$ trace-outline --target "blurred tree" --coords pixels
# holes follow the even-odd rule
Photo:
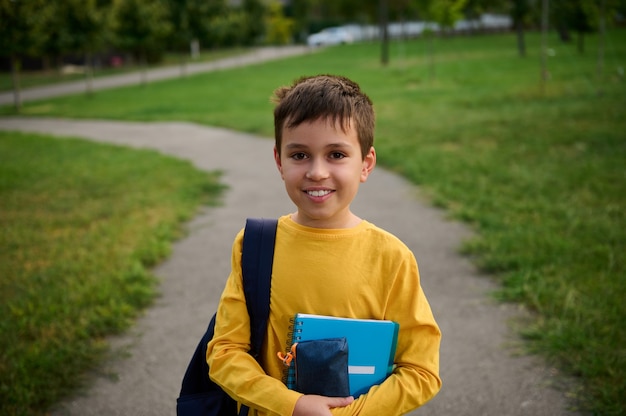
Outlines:
[[[251,45],[257,42],[267,30],[265,23],[266,22],[267,8],[262,0],[244,0],[242,7],[245,14],[245,31],[244,44]]]
[[[209,45],[216,48],[223,47],[229,47],[242,45],[246,42],[247,30],[246,26],[248,21],[246,14],[242,9],[229,9],[224,13],[213,17],[209,23]]]
[[[525,28],[529,23],[531,16],[532,7],[537,3],[533,0],[512,0],[510,7],[510,15],[516,32],[518,52],[519,56],[526,57],[525,32]]]
[[[186,74],[186,65],[192,49],[192,42],[196,42],[205,41],[208,37],[209,27],[208,23],[213,16],[220,15],[226,12],[225,1],[187,0],[165,0],[167,6],[169,19],[172,29],[169,39],[169,46],[171,50],[179,53],[181,58],[181,75]]]
[[[548,66],[547,67],[548,59],[547,61],[548,53],[548,42],[549,20],[549,14],[550,4],[549,0],[541,0],[541,79],[542,91],[545,93],[547,82],[549,77]]]
[[[310,26],[312,18],[311,13],[313,6],[314,0],[302,0],[298,1],[293,1],[289,4],[285,6],[285,15],[294,19],[294,33],[298,42],[306,42],[306,38],[310,33]]]
[[[479,20],[482,15],[486,13],[506,13],[509,4],[514,2],[517,0],[468,0],[463,8],[463,13],[466,18],[470,20]]]
[[[208,39],[210,28],[209,21],[215,16],[221,15],[227,12],[226,0],[213,0],[209,1],[205,0],[186,0],[186,7],[189,31],[191,35],[191,39],[197,39],[202,44]]]
[[[142,85],[147,82],[146,64],[150,60],[158,60],[165,50],[166,42],[172,30],[172,26],[169,20],[168,9],[163,1],[141,0],[116,0],[114,4],[113,17],[113,28],[115,36],[115,43],[120,49],[129,53],[138,61],[142,68]]]
[[[388,31],[389,17],[389,0],[379,0],[379,26],[381,42],[381,65],[387,65],[389,61],[389,35]]]
[[[435,23],[439,26],[439,30],[445,31],[451,29],[457,21],[463,17],[463,12],[468,0],[415,0],[414,5],[422,21]],[[426,26],[424,30],[424,38],[428,41],[429,67],[429,77],[432,81],[436,78],[435,55],[435,27],[431,26]]]
[[[434,28],[430,26],[426,26],[424,29],[423,36],[426,40],[428,44],[428,50],[429,62],[428,66],[429,70],[429,77],[431,81],[436,78],[435,55],[435,39]],[[433,3],[437,0],[415,0],[415,4],[419,15],[422,21],[427,22],[434,22],[433,9]]]
[[[43,0],[0,0],[0,55],[10,58],[12,76],[14,103],[15,111],[19,112],[21,108],[21,89],[20,82],[21,60],[25,57],[41,54],[41,47],[45,43],[47,35],[43,23],[49,10],[45,7],[47,2]]]
[[[454,27],[455,23],[463,17],[463,10],[469,0],[438,0],[436,1],[432,1],[430,5],[430,14],[434,21],[439,24],[441,30],[445,33]]]
[[[290,43],[293,39],[294,27],[294,19],[286,17],[283,11],[283,7],[281,3],[277,1],[272,1],[269,5],[269,14],[267,18],[267,36],[266,40],[268,44],[275,44],[282,45]]]
[[[375,22],[379,13],[380,0],[364,0],[360,1],[356,0],[345,0],[341,2],[337,2],[337,11],[339,16],[349,21],[363,20],[366,19],[371,22]],[[387,9],[392,9],[391,4],[394,0],[385,0]]]
[[[378,22],[379,10],[379,0],[344,0],[340,1],[332,0],[311,0],[312,29],[316,31],[323,28],[349,22],[366,23]]]
[[[551,15],[562,40],[566,42],[570,41],[570,31],[577,32],[577,46],[580,53],[584,53],[584,35],[593,32],[597,29],[599,18],[599,9],[596,0],[552,0]]]
[[[56,2],[48,2],[46,5],[46,11],[43,24],[46,28],[46,32],[47,36],[42,41],[41,49],[44,67],[47,71],[50,67],[59,68],[62,64],[61,60],[64,53],[68,50],[68,46],[63,43],[67,38],[63,32],[65,25],[60,10],[62,6],[61,1]]]
[[[599,31],[598,54],[597,66],[596,70],[598,77],[602,77],[604,73],[604,57],[605,53],[606,31],[606,0],[600,0],[599,11]]]
[[[598,58],[597,71],[600,76],[603,72],[604,62],[604,52],[606,37],[606,27],[614,21],[607,17],[611,16],[615,17],[619,16],[623,17],[626,13],[626,1],[622,0],[553,0],[552,18],[563,41],[568,42],[571,40],[570,31],[577,33],[577,48],[580,53],[585,53],[585,35],[598,31],[599,35],[598,50]]]
[[[192,31],[190,22],[191,18],[188,0],[166,0],[166,4],[168,8],[169,19],[172,29],[168,44],[170,49],[178,53],[181,59],[181,75],[185,75],[186,71],[186,65],[191,47],[191,43],[195,37]]]
[[[87,94],[92,94],[93,60],[93,55],[104,47],[108,23],[105,8],[99,8],[95,0],[58,0],[54,2],[49,2],[47,6],[51,12],[47,14],[45,25],[52,35],[46,45],[52,49],[44,52],[55,54],[63,54],[72,53],[81,55],[84,61],[84,66]]]
[[[266,21],[267,7],[264,1],[260,0],[243,0],[240,5],[236,7],[227,5],[223,0],[219,0],[220,4],[220,8],[215,8],[211,14],[211,18],[205,22],[208,29],[207,43],[212,47],[226,47],[243,45],[248,46],[258,43],[266,32]]]

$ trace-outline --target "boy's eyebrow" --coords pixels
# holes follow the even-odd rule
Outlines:
[[[337,142],[335,143],[331,143],[325,146],[327,148],[349,148],[353,147],[353,145],[349,143],[345,142]],[[298,149],[305,149],[309,147],[308,145],[297,143],[287,143],[289,144],[285,144],[285,149],[291,149],[289,150]]]
[[[297,149],[305,148],[309,147],[303,144],[295,143],[288,143],[290,144],[286,144],[285,147],[287,149]]]

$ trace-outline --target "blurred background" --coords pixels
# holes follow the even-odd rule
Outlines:
[[[626,13],[626,1],[620,0],[303,0],[0,0],[0,70],[13,75],[0,82],[1,90],[50,81],[59,76],[69,79],[113,69],[178,62],[183,66],[190,61],[206,59],[207,52],[264,45],[303,44],[317,46],[380,40],[385,44],[390,39],[405,39],[431,35],[446,36],[475,36],[488,32],[513,31],[517,34],[517,47],[521,56],[526,53],[525,31],[556,29],[562,42],[575,42],[580,51],[585,50],[585,37],[591,33],[604,33],[607,27],[623,26]],[[387,52],[383,49],[381,59],[385,62]],[[32,71],[38,71],[39,77],[33,77]]]
[[[338,73],[356,80],[373,100],[377,116],[376,147],[380,165],[420,187],[420,196],[476,233],[459,249],[498,284],[493,297],[522,312],[528,319],[513,328],[525,341],[520,351],[540,354],[551,373],[572,376],[575,384],[562,389],[577,409],[600,415],[626,414],[626,267],[626,85],[626,0],[28,0],[0,0],[0,92],[13,97],[13,104],[0,106],[0,125],[9,119],[27,129],[32,118],[104,119],[128,122],[182,122],[227,128],[268,138],[273,136],[270,96],[274,89],[306,74]],[[170,254],[170,243],[185,234],[180,227],[203,206],[223,201],[222,173],[201,171],[189,163],[153,153],[9,130],[0,136],[0,414],[42,414],[82,383],[81,375],[101,363],[108,336],[127,330],[159,293],[152,269]],[[466,314],[433,301],[449,350],[477,351],[481,342],[499,350],[493,340],[468,330]],[[496,390],[484,388],[487,375],[475,383],[479,362],[451,361],[446,349],[441,372],[465,365],[471,377],[447,381],[448,391],[463,392],[472,404],[491,403]],[[177,69],[173,79],[128,86],[95,93],[94,78],[127,73],[143,73],[163,67]],[[298,50],[297,56],[234,68],[186,74],[191,65],[242,58],[261,50]],[[75,80],[88,93],[21,101],[20,90]],[[434,279],[428,283],[456,300],[460,285]],[[182,139],[174,134],[166,144],[176,147]],[[509,407],[512,398],[496,397]],[[223,156],[225,164],[238,153]],[[414,227],[401,231],[413,237]]]

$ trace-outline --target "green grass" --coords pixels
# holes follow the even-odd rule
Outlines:
[[[549,41],[556,54],[549,59],[550,80],[543,86],[540,79],[538,34],[528,34],[528,58],[517,57],[514,35],[437,39],[434,72],[431,68],[427,42],[419,40],[391,45],[391,65],[380,67],[378,46],[372,43],[339,47],[287,60],[153,84],[98,93],[90,98],[80,95],[24,105],[25,115],[140,120],[184,120],[239,129],[271,137],[273,133],[270,96],[274,89],[304,74],[339,73],[357,80],[374,100],[378,118],[376,145],[380,162],[423,187],[435,203],[475,228],[479,236],[462,247],[481,268],[498,278],[502,288],[497,294],[502,300],[520,302],[536,313],[536,318],[522,329],[530,349],[540,353],[569,374],[579,377],[582,388],[572,392],[581,408],[601,415],[619,415],[626,409],[626,309],[621,305],[626,297],[624,259],[626,236],[624,213],[626,206],[626,90],[623,73],[626,57],[626,31],[609,32],[604,75],[596,75],[596,37],[587,39],[587,55],[579,55],[574,45],[560,44],[554,35]],[[11,107],[3,107],[0,114],[12,114]]]
[[[200,203],[214,202],[220,189],[217,173],[209,174],[197,171],[190,164],[149,151],[130,149],[72,139],[55,139],[41,135],[0,132],[0,296],[0,415],[40,415],[60,397],[79,385],[86,370],[95,368],[106,350],[105,336],[127,329],[140,310],[150,304],[157,291],[156,279],[149,269],[169,254],[171,241],[182,234],[181,223],[192,215]]]

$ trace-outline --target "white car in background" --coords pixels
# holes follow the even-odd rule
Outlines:
[[[321,46],[328,46],[354,43],[354,36],[346,28],[340,27],[330,27],[319,32],[308,36],[307,41],[308,46],[314,47]]]

